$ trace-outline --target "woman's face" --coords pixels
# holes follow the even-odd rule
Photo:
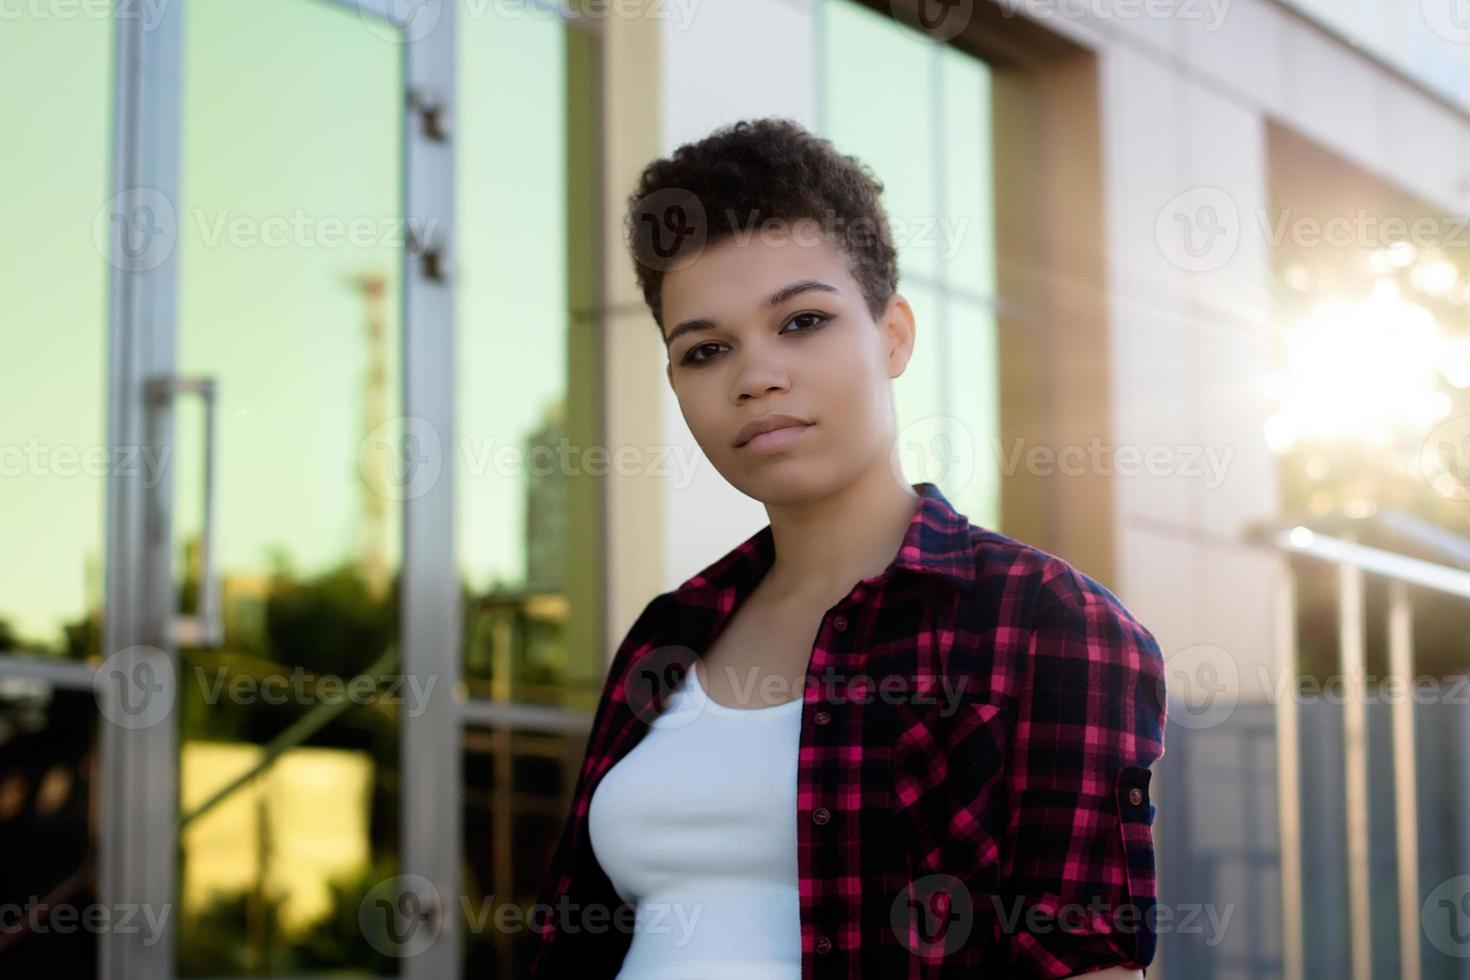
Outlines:
[[[742,241],[729,238],[664,276],[662,306],[669,360],[667,374],[686,421],[706,457],[735,488],[767,505],[795,502],[834,491],[880,463],[891,466],[894,420],[890,380],[903,372],[913,348],[913,312],[901,295],[892,296],[881,320],[875,322],[842,254],[822,235],[816,222],[808,220],[779,230],[761,229]],[[780,413],[810,423],[738,446],[742,426],[768,413]]]

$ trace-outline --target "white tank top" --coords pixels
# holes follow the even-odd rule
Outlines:
[[[692,668],[638,744],[601,779],[589,804],[589,832],[594,854],[622,899],[636,906],[633,939],[616,980],[800,980],[801,964],[797,845],[797,770],[802,698],[757,708],[731,708],[709,698]]]

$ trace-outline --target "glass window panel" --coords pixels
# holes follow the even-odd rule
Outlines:
[[[602,550],[599,471],[583,453],[598,444],[601,396],[599,359],[596,194],[596,40],[546,11],[509,3],[459,20],[459,99],[476,109],[463,115],[457,142],[458,215],[461,271],[458,296],[456,529],[458,560],[465,598],[465,682],[469,697],[594,707],[606,672],[600,625]]]
[[[496,726],[465,729],[463,762],[464,852],[468,876],[463,908],[464,976],[487,979],[523,976],[529,964],[524,961],[525,933],[495,928],[503,906],[514,904],[521,910],[513,921],[524,922],[539,894],[565,819],[586,742],[586,731],[573,734]]]
[[[1001,471],[1007,447],[1000,444],[998,325],[992,304],[952,292],[944,297],[948,350],[944,366],[949,376],[945,388],[950,394],[949,416],[956,421],[951,437],[954,446],[955,476],[950,484],[938,481],[953,505],[977,524],[999,530],[1000,516]]]
[[[108,265],[94,238],[105,235],[110,184],[111,139],[112,21],[87,14],[78,17],[5,15],[0,40],[0,125],[6,145],[0,156],[0,282],[0,315],[10,369],[0,390],[0,555],[0,652],[17,651],[78,659],[97,654],[103,577],[107,431],[105,421]]]
[[[847,0],[827,0],[824,11],[823,88],[825,95],[825,134],[844,153],[859,157],[885,185],[883,196],[899,252],[901,277],[919,276],[931,279],[938,273],[938,251],[932,237],[923,233],[938,213],[935,161],[936,131],[931,107],[935,82],[934,44],[926,38],[888,16]]]
[[[917,319],[916,350],[904,374],[894,382],[899,426],[898,449],[907,479],[934,481],[958,508],[980,524],[998,528],[1000,486],[997,327],[993,311],[996,286],[989,67],[956,47],[935,44],[888,16],[850,0],[824,0],[824,132],[842,152],[857,155],[885,182],[884,198],[900,249],[900,292],[908,299]],[[872,64],[884,64],[885,72],[871,72]]]
[[[353,970],[396,975],[401,961],[368,943],[356,914],[367,888],[397,871],[399,709],[346,685],[376,663],[394,670],[402,526],[382,446],[398,446],[402,408],[402,45],[388,43],[350,8],[296,0],[191,0],[183,12],[184,35],[177,357],[180,374],[218,378],[216,500],[217,559],[226,628],[222,650],[180,649],[180,866],[177,967],[180,976],[288,975]],[[180,399],[172,464],[176,522],[173,552],[185,612],[197,593],[203,435],[198,403]]]
[[[945,309],[938,291],[927,285],[912,283],[899,289],[913,310],[917,326],[913,353],[903,374],[893,381],[897,410],[897,422],[900,439],[899,449],[905,472],[914,481],[929,479],[935,465],[942,460],[933,456],[937,446],[929,439],[934,419],[946,413],[948,402],[944,389],[946,381],[943,325],[940,319]]]
[[[0,678],[0,909],[5,909],[5,928],[0,933],[0,977],[91,977],[97,973],[98,931],[78,927],[88,916],[105,915],[97,895],[96,844],[99,830],[94,819],[97,743],[97,707],[91,690],[66,690],[38,680]],[[15,909],[35,906],[34,914],[17,915]]]
[[[955,48],[940,48],[944,148],[943,211],[934,235],[940,251],[940,262],[946,284],[971,295],[991,297],[996,288],[992,159],[990,71],[985,63]]]

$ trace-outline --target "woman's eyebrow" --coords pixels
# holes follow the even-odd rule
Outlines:
[[[779,289],[766,298],[762,305],[766,309],[774,308],[796,296],[809,291],[822,291],[836,294],[840,292],[836,287],[822,281],[813,279],[801,279],[793,282]],[[675,339],[687,332],[710,330],[716,327],[715,321],[705,318],[696,318],[681,322],[669,331],[666,340],[666,347],[671,346]]]

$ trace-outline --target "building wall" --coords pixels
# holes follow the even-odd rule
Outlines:
[[[1094,0],[1086,16],[1034,15],[1045,3],[1024,5],[1038,23],[1090,50],[1096,58],[1103,162],[1107,328],[1114,446],[1171,447],[1181,454],[1212,448],[1224,467],[1221,481],[1194,474],[1117,479],[1109,520],[1113,563],[1107,582],[1159,639],[1170,662],[1170,698],[1187,694],[1203,662],[1217,667],[1244,708],[1209,729],[1211,744],[1237,737],[1255,759],[1274,760],[1275,736],[1258,722],[1275,676],[1274,595],[1284,564],[1240,539],[1246,522],[1279,517],[1276,466],[1262,435],[1269,408],[1265,378],[1274,365],[1269,299],[1267,118],[1317,140],[1341,156],[1452,214],[1470,207],[1470,118],[1305,19],[1268,0],[1235,0],[1214,23],[1205,4],[1189,4],[1196,15],[1161,18],[1107,16],[1122,6]],[[638,55],[656,58],[657,67],[618,55],[624,44],[612,40],[610,85],[631,91],[657,73],[656,91],[609,112],[613,134],[625,120],[658,115],[656,146],[639,133],[643,161],[737,118],[783,113],[810,124],[817,104],[819,5],[815,0],[703,0],[687,24],[610,21],[613,35],[638,36]],[[1276,869],[1258,858],[1276,849],[1274,766],[1235,766],[1202,783],[1174,770],[1192,753],[1184,746],[1161,762],[1155,790],[1162,801],[1190,789],[1189,808],[1161,805],[1157,826],[1162,880],[1192,881],[1193,865],[1210,867],[1218,903],[1250,904],[1280,888]],[[763,510],[704,465],[689,485],[673,489],[656,481],[638,488],[637,520],[614,542],[610,634],[615,643],[654,592],[670,589],[766,523]],[[614,378],[609,397],[621,431],[653,432],[678,453],[696,450],[663,374],[664,355],[650,318],[623,283],[610,342]],[[1266,976],[1281,944],[1279,917],[1254,915],[1232,923],[1215,975]],[[1199,222],[1203,204],[1222,217],[1224,261],[1193,262],[1168,235],[1174,221]],[[1259,793],[1264,779],[1269,795],[1264,824],[1236,824],[1234,835],[1187,822]],[[635,175],[622,156],[612,206],[619,206]],[[1151,977],[1167,977],[1172,940],[1164,938]],[[621,252],[610,242],[614,275],[632,279]],[[1193,728],[1170,725],[1170,739],[1202,738]]]

